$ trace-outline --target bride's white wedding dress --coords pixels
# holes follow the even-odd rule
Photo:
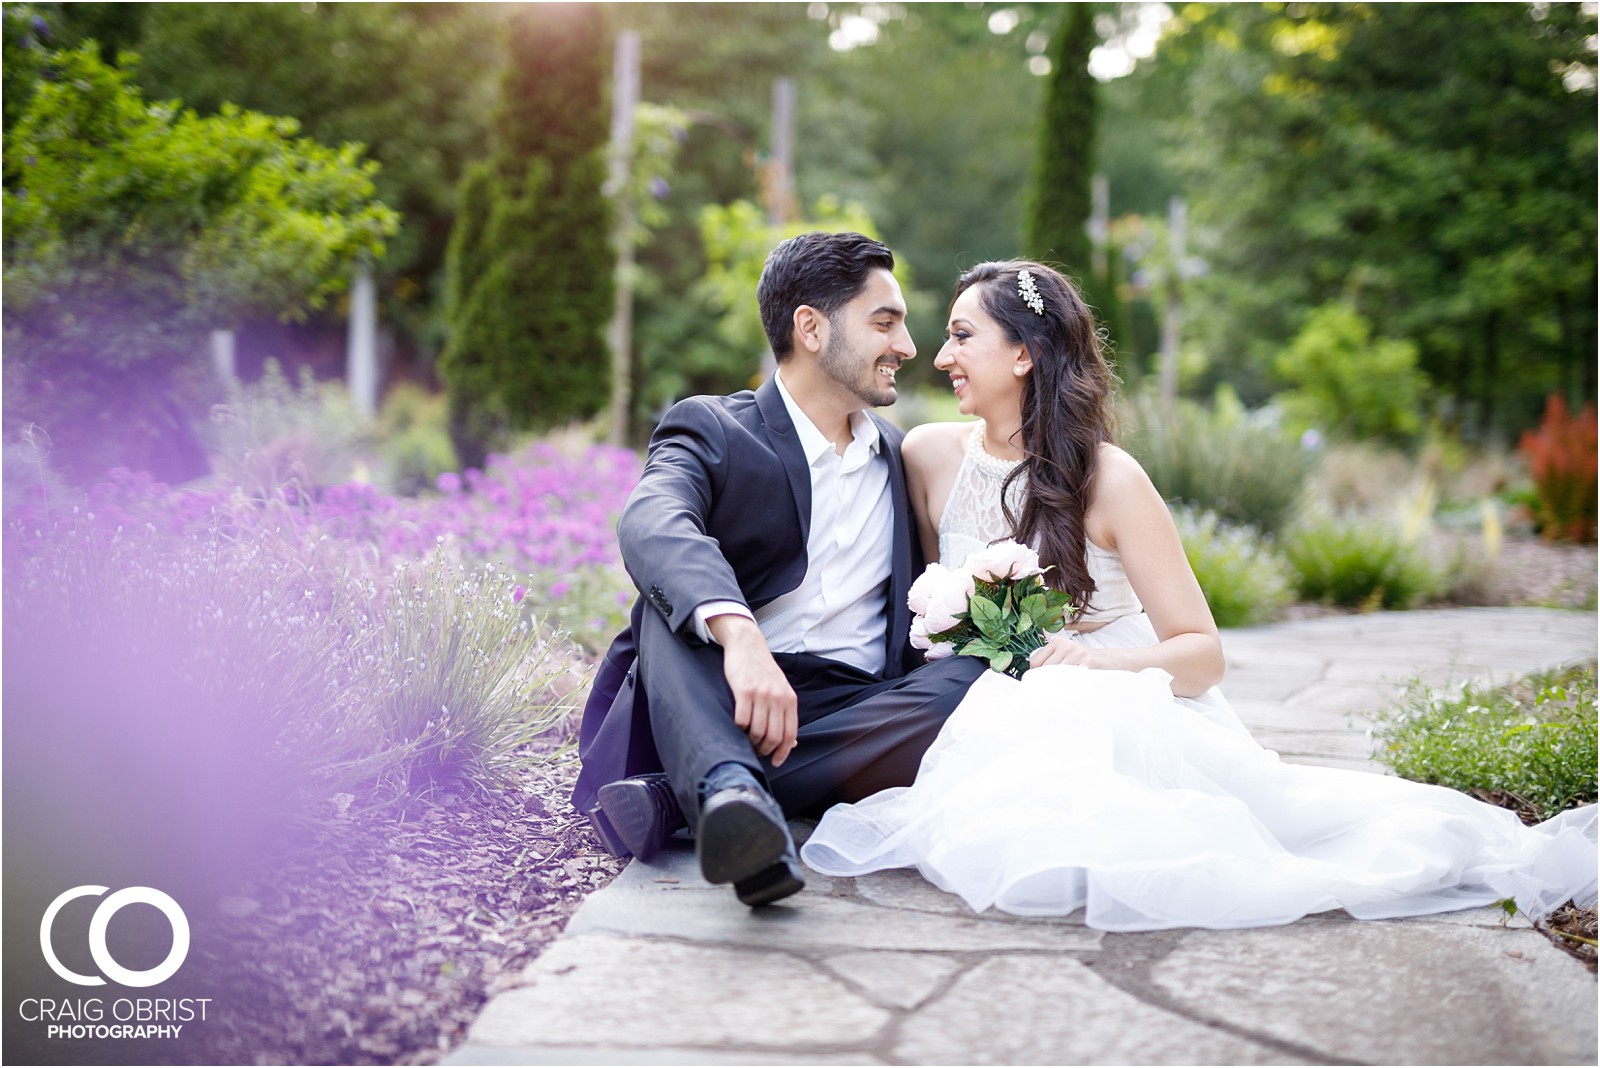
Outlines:
[[[1084,907],[1088,926],[1111,931],[1192,927],[1229,928],[1279,924],[1338,907],[1361,919],[1428,914],[1516,899],[1523,911],[1540,916],[1572,897],[1592,901],[1596,885],[1595,805],[1574,810],[1536,827],[1525,827],[1514,814],[1448,789],[1375,774],[1287,764],[1256,744],[1216,689],[1197,699],[1175,698],[1159,669],[1134,673],[1054,665],[1029,671],[1020,681],[989,671],[971,689],[925,756],[914,784],[829,810],[800,852],[807,865],[824,874],[850,876],[892,867],[915,867],[936,886],[961,896],[977,912],[992,907],[1022,915],[1065,914]],[[941,522],[940,555],[948,566],[1006,532],[998,505],[1000,483],[1010,466],[987,455],[976,432]],[[1076,639],[1092,646],[1140,646],[1157,642],[1115,555],[1090,544],[1089,563],[1099,589],[1085,618],[1107,624]]]

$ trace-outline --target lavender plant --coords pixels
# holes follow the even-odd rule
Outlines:
[[[409,785],[465,778],[502,779],[521,762],[534,758],[528,747],[572,710],[567,698],[585,679],[570,643],[561,631],[550,631],[528,608],[525,585],[491,563],[467,568],[449,562],[441,549],[420,564],[399,563],[385,585],[367,584],[367,601],[351,617],[371,718],[389,745],[405,750],[403,766]]]

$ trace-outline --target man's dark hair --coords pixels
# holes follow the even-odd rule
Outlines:
[[[894,257],[887,245],[858,233],[809,232],[781,242],[767,257],[756,293],[764,329],[776,360],[782,362],[792,354],[793,311],[804,304],[815,308],[830,318],[864,290],[870,272],[876,269],[894,270]]]

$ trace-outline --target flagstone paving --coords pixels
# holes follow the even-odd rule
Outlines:
[[[1238,931],[1096,932],[1078,917],[1024,919],[991,912],[978,915],[907,870],[842,880],[813,875],[805,892],[769,909],[746,910],[729,890],[700,880],[690,845],[683,843],[649,866],[638,862],[582,905],[562,937],[527,969],[521,985],[492,998],[449,1064],[1332,1064],[1595,1064],[1597,1057],[1595,980],[1582,965],[1517,920],[1503,926],[1495,908],[1404,920],[1358,922],[1332,912],[1280,927]],[[1597,655],[1594,613],[1521,609],[1460,609],[1326,618],[1224,632],[1229,669],[1223,689],[1258,740],[1290,761],[1371,770],[1368,713],[1383,708],[1411,677],[1437,684],[1497,680]]]

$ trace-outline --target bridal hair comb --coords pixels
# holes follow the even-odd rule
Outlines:
[[[1044,303],[1034,281],[1032,273],[1029,269],[1023,269],[1018,272],[1017,291],[1019,296],[1036,315],[1042,316],[1044,309]]]

